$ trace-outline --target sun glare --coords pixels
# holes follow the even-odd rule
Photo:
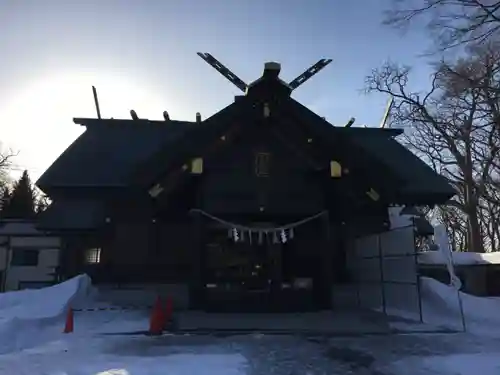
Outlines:
[[[76,74],[66,74],[48,75],[14,91],[9,96],[10,100],[0,106],[0,129],[3,148],[9,147],[19,152],[15,162],[19,165],[19,169],[27,168],[35,180],[84,129],[72,122],[72,117],[97,117],[91,87],[96,85],[102,118],[130,118],[129,111],[133,108],[141,118],[162,119],[162,111],[167,110],[172,118],[178,118],[186,115],[178,105],[165,95],[154,93],[146,87],[120,76],[110,74],[101,76]]]

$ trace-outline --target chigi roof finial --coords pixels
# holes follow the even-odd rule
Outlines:
[[[97,91],[95,86],[92,86],[94,100],[97,114],[97,118],[100,119],[101,119],[101,116],[99,103],[98,98]]]
[[[276,62],[266,62],[264,65],[264,72],[262,77],[253,82],[249,85],[242,80],[224,65],[209,53],[202,53],[198,52],[199,56],[238,88],[246,94],[248,94],[248,89],[265,79],[271,78],[279,80],[282,84],[288,88],[288,94],[304,83],[333,61],[330,59],[321,59],[307,69],[288,84],[282,81],[278,77],[282,66]]]

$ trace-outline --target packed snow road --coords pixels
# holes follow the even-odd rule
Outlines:
[[[499,347],[500,339],[490,338],[486,339],[470,334],[423,334],[338,338],[285,336],[272,336],[256,334],[237,336],[191,335],[166,335],[159,337],[124,335],[61,335],[59,339],[37,346],[0,356],[0,374],[41,375],[189,375],[195,374],[242,375],[318,375],[322,374],[337,375],[363,375],[367,374],[386,375],[470,375],[474,374],[491,375],[500,373]]]

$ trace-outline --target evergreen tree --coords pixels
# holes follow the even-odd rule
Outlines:
[[[4,215],[7,209],[8,205],[10,201],[11,194],[9,189],[7,185],[3,189],[0,199],[0,218],[4,217]]]
[[[29,176],[27,171],[24,171],[20,179],[15,183],[11,193],[9,202],[3,211],[3,218],[26,219],[32,219],[35,215],[35,202],[36,200],[34,190]]]

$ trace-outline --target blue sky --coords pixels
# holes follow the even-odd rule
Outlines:
[[[196,51],[210,52],[247,83],[261,76],[264,61],[279,61],[282,65],[282,78],[288,82],[320,58],[333,58],[333,63],[294,92],[294,97],[335,124],[343,125],[354,115],[359,123],[378,127],[387,98],[380,95],[365,96],[362,91],[365,75],[388,59],[410,64],[418,63],[418,56],[428,44],[424,35],[415,32],[404,35],[381,25],[382,11],[390,5],[389,0],[341,1],[257,0],[248,1],[212,0],[152,1],[112,0],[1,0],[0,5],[0,49],[2,53],[0,75],[0,139],[6,147],[11,147],[20,152],[17,162],[20,168],[27,167],[36,179],[82,130],[72,123],[72,117],[95,116],[90,85],[97,85],[104,117],[127,117],[131,107],[144,117],[161,119],[163,109],[169,111],[172,118],[194,120],[196,111],[206,118],[230,103],[239,91],[198,57]],[[424,81],[427,77],[425,69],[421,69],[419,80]]]

